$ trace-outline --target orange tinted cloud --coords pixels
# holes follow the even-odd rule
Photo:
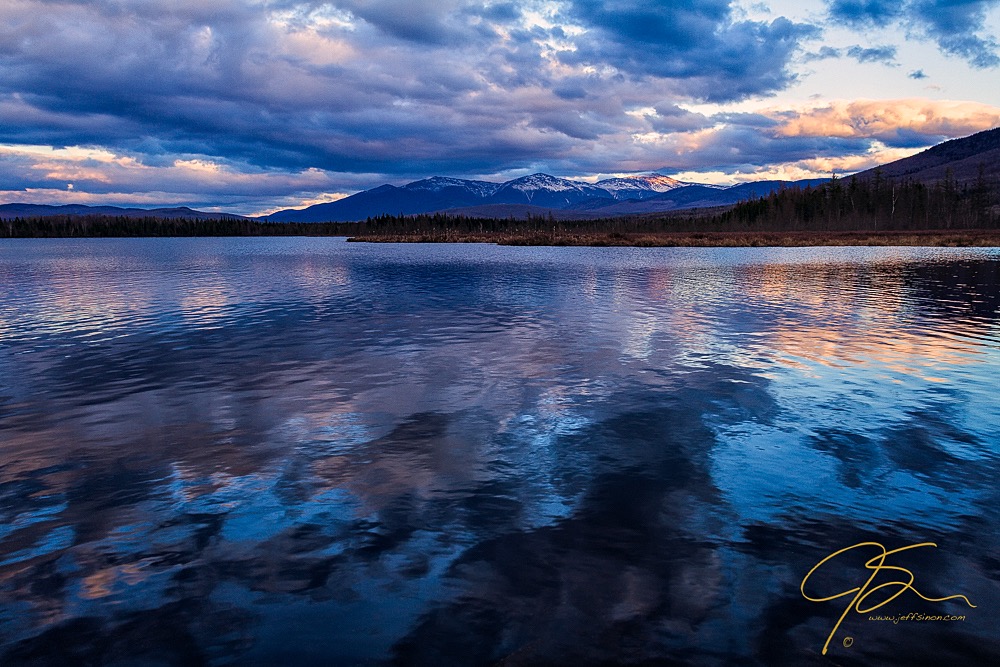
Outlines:
[[[800,137],[876,138],[881,136],[896,135],[902,130],[924,135],[959,137],[995,127],[1000,125],[1000,108],[975,102],[921,99],[834,101],[825,106],[787,111],[771,110],[767,115],[783,122],[775,131],[779,136]]]

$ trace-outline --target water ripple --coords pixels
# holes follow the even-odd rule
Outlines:
[[[800,579],[824,554],[859,541],[938,542],[940,554],[914,560],[935,592],[964,592],[979,604],[965,623],[918,632],[851,621],[858,643],[833,657],[851,664],[983,663],[1000,658],[1000,637],[989,611],[1000,599],[998,569],[1000,406],[995,399],[1000,360],[1000,251],[993,249],[847,248],[763,249],[507,248],[468,246],[348,244],[338,239],[124,239],[5,242],[0,248],[0,656],[2,664],[552,664],[823,664],[818,652],[840,610],[809,606],[798,593]]]

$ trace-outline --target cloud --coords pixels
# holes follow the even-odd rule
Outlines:
[[[208,11],[192,3],[140,2],[62,4],[59,11],[47,11],[37,2],[16,0],[0,8],[0,24],[8,26],[0,38],[0,99],[8,106],[17,108],[25,123],[5,125],[2,140],[70,145],[93,143],[129,149],[220,155],[278,167],[366,168],[367,164],[389,167],[395,158],[421,160],[448,135],[469,130],[468,117],[452,112],[476,92],[490,89],[478,69],[504,60],[504,51],[484,55],[479,62],[444,57],[444,47],[425,47],[425,42],[458,43],[475,33],[471,18],[456,28],[447,11],[429,15],[422,28],[418,20],[408,23],[413,34],[401,35],[385,2],[366,7],[371,23],[343,9],[333,18],[322,6],[292,5],[271,12],[249,3],[219,2]],[[413,155],[394,156],[380,150],[406,137]],[[484,135],[501,128],[496,126],[482,125]]]
[[[1000,57],[996,54],[1000,46],[992,36],[982,36],[987,8],[998,4],[997,0],[953,0],[949,2],[940,2],[936,0],[920,0],[912,3],[916,22],[924,28],[929,36],[936,41],[944,52],[966,59],[973,66],[979,68],[990,68],[1000,66]]]
[[[875,140],[896,148],[951,135],[948,128],[885,128],[875,135],[817,136],[805,128],[847,123],[832,111],[759,109],[745,113],[698,111],[700,102],[724,104],[773,97],[795,82],[804,45],[821,56],[894,64],[894,46],[815,47],[820,28],[759,11],[755,20],[730,0],[681,0],[659,3],[630,0],[528,0],[520,2],[469,0],[202,0],[4,0],[0,12],[0,197],[16,200],[39,196],[145,201],[158,192],[165,202],[220,207],[236,212],[258,211],[277,203],[326,199],[386,182],[401,183],[434,174],[500,179],[540,170],[566,176],[651,170],[668,162],[680,169],[757,169],[809,159],[865,154]],[[972,22],[967,34],[986,40],[977,24],[985,3],[964,3],[947,11],[904,0],[901,6],[920,10],[920,32],[940,41]],[[845,14],[848,26],[910,25],[909,19],[886,2],[833,2],[830,11]],[[959,127],[968,125],[964,110],[934,109]]]
[[[857,28],[862,28],[869,25],[883,27],[888,25],[898,19],[904,14],[903,5],[899,0],[831,0],[829,4],[829,12],[835,19]]]
[[[861,63],[877,62],[889,65],[895,64],[897,48],[893,46],[883,46],[866,48],[857,45],[849,47],[845,54]]]
[[[845,137],[791,136],[769,130],[732,124],[728,124],[696,132],[679,135],[648,136],[645,141],[654,143],[663,157],[662,169],[679,172],[714,171],[729,173],[756,173],[776,164],[865,152],[871,143],[862,138]]]
[[[630,138],[635,134],[693,131],[707,126],[706,117],[679,109],[678,103],[699,100],[729,101],[778,92],[795,80],[789,65],[802,40],[816,34],[816,28],[779,18],[768,22],[743,20],[732,11],[729,0],[682,1],[670,3],[574,1],[484,2],[477,0],[218,0],[211,2],[164,0],[6,0],[0,10],[0,144],[99,147],[153,169],[172,183],[175,159],[215,162],[269,184],[281,180],[262,176],[278,170],[295,178],[311,169],[345,176],[337,191],[357,184],[351,173],[392,181],[436,173],[470,175],[507,173],[537,168],[579,170],[634,164],[644,159]],[[75,180],[75,191],[111,192],[94,177]],[[43,186],[47,173],[30,169],[23,187]],[[146,182],[137,169],[130,170],[138,189]],[[659,109],[657,114],[635,114],[639,108]],[[177,182],[185,193],[200,191]]]
[[[663,154],[662,168],[689,180],[704,180],[694,175],[701,172],[721,183],[757,178],[812,177],[859,170],[905,157],[944,140],[964,136],[1000,125],[1000,108],[983,104],[922,99],[841,100],[820,104],[809,104],[791,108],[784,106],[762,107],[751,113],[722,113],[711,116],[712,125],[701,130],[679,134],[648,133],[636,138]]]
[[[180,205],[254,213],[284,202],[286,206],[296,205],[305,198],[332,200],[350,193],[373,178],[373,174],[340,174],[311,169],[294,172],[260,170],[245,164],[216,162],[197,158],[174,158],[157,166],[145,164],[134,157],[99,149],[78,147],[56,148],[45,146],[0,145],[0,200],[34,203],[102,203],[112,205]],[[348,192],[341,191],[346,184]]]
[[[918,69],[912,71],[908,73],[908,77],[915,80],[919,80],[928,78],[928,76],[922,69]]]
[[[907,157],[919,152],[919,149],[896,149],[875,145],[863,151],[841,156],[832,156],[810,157],[784,162],[777,162],[756,166],[751,165],[732,171],[719,171],[709,172],[701,171],[677,172],[675,177],[681,180],[723,185],[764,180],[784,180],[789,181],[828,177],[832,174],[841,175],[859,172],[883,164]]]
[[[814,29],[781,19],[765,24],[734,19],[727,1],[685,2],[650,8],[648,3],[485,3],[468,0],[342,0],[338,3],[222,0],[210,3],[134,0],[107,2],[11,0],[0,7],[0,103],[6,109],[0,142],[60,145],[101,145],[154,160],[175,154],[216,156],[265,168],[394,173],[486,171],[524,166],[575,152],[575,142],[629,135],[636,119],[626,114],[630,106],[694,99],[731,100],[778,91],[793,79],[787,65],[800,40]]]
[[[575,0],[569,4],[569,18],[587,31],[576,43],[574,49],[560,52],[559,58],[568,64],[591,66],[609,65],[634,78],[660,77],[676,81],[678,89],[686,94],[708,101],[729,101],[776,92],[788,86],[796,77],[787,67],[802,41],[819,35],[817,27],[780,18],[768,22],[735,19],[728,0],[678,0],[667,3],[652,3],[640,1]]]
[[[830,138],[876,140],[890,147],[901,148],[923,147],[935,144],[947,139],[965,136],[1000,125],[1000,107],[970,102],[944,101],[923,99],[897,99],[893,100],[870,100],[836,101],[826,105],[791,111],[772,110],[767,113],[781,121],[775,132],[783,137],[826,137]]]
[[[1000,66],[999,45],[992,35],[985,34],[987,10],[1000,4],[1000,0],[951,0],[944,2],[937,0],[829,0],[828,5],[829,15],[835,22],[848,25],[857,29],[884,28],[894,25],[899,25],[936,42],[941,50],[947,54],[962,58],[974,67],[984,69]]]
[[[811,53],[806,53],[803,57],[803,61],[808,62],[833,58],[838,58],[842,56],[842,50],[827,45],[823,45],[818,51]]]
[[[892,66],[896,65],[897,47],[888,45],[865,48],[859,45],[855,45],[842,49],[824,45],[817,52],[806,53],[803,57],[804,63],[833,58],[850,57],[861,63],[878,62]]]

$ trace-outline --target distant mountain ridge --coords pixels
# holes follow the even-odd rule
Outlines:
[[[110,206],[64,205],[52,205],[12,203],[0,205],[0,219],[43,217],[62,215],[80,216],[85,215],[101,215],[119,217],[139,218],[143,217],[205,219],[251,219],[244,216],[229,214],[204,212],[185,207],[175,207],[150,209],[128,208]]]
[[[385,185],[358,193],[335,202],[319,204],[303,209],[289,209],[266,216],[269,221],[298,222],[354,221],[382,215],[445,213],[487,217],[496,217],[552,214],[561,219],[650,213],[677,209],[729,205],[756,196],[764,196],[782,187],[804,187],[821,183],[829,179],[812,179],[797,182],[765,181],[727,187],[683,182],[658,173],[601,180],[593,184],[538,173],[499,183],[434,176],[402,186]]]

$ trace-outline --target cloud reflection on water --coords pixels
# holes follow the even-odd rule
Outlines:
[[[5,325],[0,342],[0,508],[0,632],[7,661],[43,664],[156,660],[167,664],[394,661],[407,664],[512,664],[668,661],[775,663],[816,659],[834,611],[802,601],[797,583],[820,556],[871,535],[885,542],[936,539],[952,567],[924,563],[935,587],[967,591],[985,611],[998,597],[995,536],[998,411],[990,390],[998,365],[996,255],[982,251],[872,250],[641,251],[362,246],[331,239],[26,243],[0,256]],[[992,618],[983,611],[961,627],[905,635],[883,627],[842,658],[849,664],[889,664],[927,655],[995,657],[1000,652]]]

